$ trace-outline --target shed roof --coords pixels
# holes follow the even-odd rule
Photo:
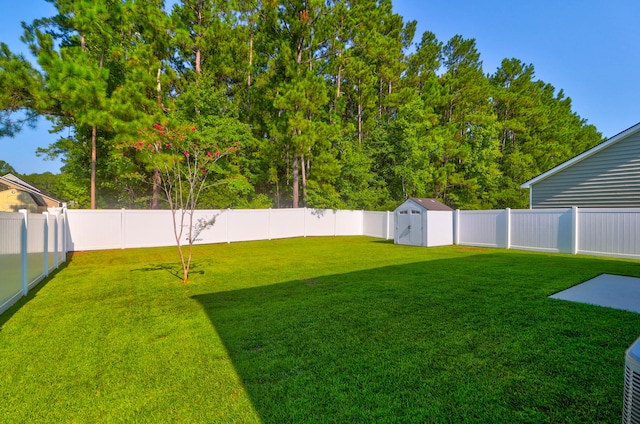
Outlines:
[[[413,202],[427,210],[436,211],[452,211],[453,209],[437,200],[432,198],[417,198],[413,197],[408,199]]]
[[[576,156],[549,170],[526,182],[521,185],[521,188],[531,188],[532,185],[550,177],[579,162],[580,162],[612,145],[617,143],[640,131],[640,123],[639,123],[623,131],[604,142],[597,145],[581,154]]]

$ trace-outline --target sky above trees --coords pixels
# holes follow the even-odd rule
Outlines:
[[[438,39],[445,42],[456,34],[475,39],[485,74],[495,72],[503,58],[515,58],[534,66],[536,78],[551,84],[558,90],[562,89],[572,100],[573,110],[598,128],[605,137],[610,137],[640,121],[636,99],[640,89],[638,79],[635,74],[640,58],[633,50],[640,40],[640,30],[632,21],[640,11],[640,4],[633,1],[602,2],[591,0],[516,2],[505,0],[491,0],[480,2],[465,0],[447,2],[428,0],[393,0],[394,11],[408,20],[415,19],[418,23],[414,42],[418,42],[425,29],[434,32]],[[59,136],[47,134],[48,124],[43,119],[35,130],[25,129],[13,139],[0,138],[1,159],[9,163],[20,173],[58,172],[62,164],[58,161],[45,161],[34,154],[37,147],[47,147]],[[23,0],[4,11],[0,18],[0,41],[7,43],[13,52],[26,52],[26,47],[18,40],[22,32],[20,21],[30,22],[34,19],[53,15],[54,9],[45,0]]]

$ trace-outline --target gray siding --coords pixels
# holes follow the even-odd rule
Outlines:
[[[593,155],[563,170],[558,173],[532,185],[532,208],[567,207],[573,206],[599,208],[640,207],[640,133],[635,133],[627,138],[609,146]]]

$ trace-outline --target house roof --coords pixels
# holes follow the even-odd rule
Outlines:
[[[526,182],[521,185],[521,188],[531,188],[532,185],[556,174],[571,166],[588,158],[612,145],[617,143],[636,133],[640,132],[640,122],[614,136],[602,143],[574,157],[551,169]]]
[[[435,199],[429,198],[412,198],[407,199],[412,201],[421,206],[427,210],[436,211],[452,211],[453,209]]]
[[[31,194],[35,201],[39,204],[37,197],[45,198],[57,203],[62,203],[57,199],[53,198],[45,194],[39,189],[16,176],[12,174],[7,174],[0,177],[0,183],[3,183],[13,188],[22,190]],[[45,204],[41,206],[45,206]]]

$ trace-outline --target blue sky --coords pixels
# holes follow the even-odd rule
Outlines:
[[[640,76],[637,71],[640,67],[640,26],[636,22],[640,12],[640,1],[629,0],[393,0],[394,10],[407,20],[414,19],[418,21],[416,42],[425,30],[433,31],[441,42],[445,43],[456,34],[475,39],[485,73],[494,73],[504,58],[516,58],[535,67],[536,78],[563,90],[572,99],[574,111],[609,138],[640,121]],[[0,159],[7,161],[20,173],[59,172],[61,161],[47,161],[34,155],[37,148],[49,146],[58,136],[49,134],[47,121],[42,121],[35,130],[26,129],[13,139],[0,138]],[[28,53],[19,39],[22,32],[20,22],[53,15],[54,9],[45,0],[18,0],[3,9],[0,19],[0,41],[6,42],[14,52]]]

